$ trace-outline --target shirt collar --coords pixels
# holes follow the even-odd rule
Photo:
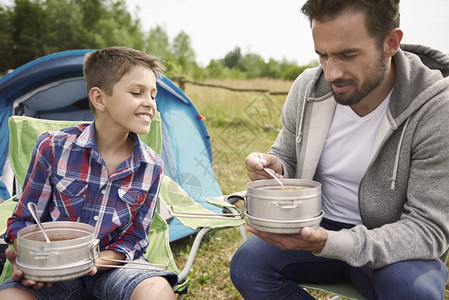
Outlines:
[[[155,164],[156,159],[155,158],[155,152],[151,151],[149,147],[141,141],[138,135],[132,132],[130,132],[130,138],[134,141],[133,162],[132,160],[133,165],[142,163],[143,162],[150,164]]]
[[[130,137],[134,143],[134,147],[131,164],[137,166],[143,162],[150,164],[155,164],[155,159],[154,152],[151,151],[149,147],[144,144],[140,139],[136,133],[130,132]],[[99,155],[99,152],[95,136],[95,120],[86,127],[78,137],[75,142],[75,144],[81,147],[86,148],[90,148]]]

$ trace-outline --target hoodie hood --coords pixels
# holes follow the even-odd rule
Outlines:
[[[400,124],[406,120],[413,112],[420,107],[436,94],[447,86],[440,83],[449,73],[449,56],[437,50],[432,49],[425,46],[404,44],[399,50],[393,58],[396,69],[396,80],[390,104],[390,110],[392,117],[396,120],[396,124]],[[394,101],[394,99],[401,99],[401,101]]]
[[[394,190],[397,176],[399,157],[404,136],[413,113],[418,110],[430,100],[438,94],[447,89],[449,78],[445,79],[449,74],[449,56],[437,50],[421,45],[402,44],[397,52],[393,57],[393,63],[395,64],[396,72],[395,84],[389,105],[388,117],[390,125],[393,131],[397,130],[402,124],[401,135],[397,148],[391,180],[391,189]],[[320,65],[316,70],[310,83],[307,91],[308,101],[321,101],[327,99],[332,96],[330,84],[325,80],[323,71]],[[303,115],[305,110],[303,106],[300,124],[302,124]]]
[[[436,70],[440,71],[444,78],[449,76],[449,55],[439,51],[426,46],[409,44],[401,44],[401,49],[405,52],[412,53],[416,55],[421,59],[422,63],[432,70]]]

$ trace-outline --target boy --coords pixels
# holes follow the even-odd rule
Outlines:
[[[156,110],[156,77],[165,69],[159,59],[136,50],[123,47],[111,47],[87,54],[84,64],[84,77],[92,111],[95,117],[94,122],[45,133],[38,138],[24,185],[23,194],[13,215],[8,221],[8,227],[5,239],[8,243],[13,242],[17,250],[17,232],[33,222],[27,207],[28,202],[35,202],[42,222],[59,221],[83,222],[94,226],[100,243],[101,258],[131,261],[140,259],[148,244],[147,236],[152,220],[160,186],[163,163],[160,157],[140,140],[136,134],[147,134]],[[164,271],[148,271],[125,268],[93,267],[89,274],[74,280],[54,283],[40,282],[25,279],[15,263],[16,253],[8,249],[7,256],[14,268],[13,277],[0,286],[0,299],[49,299],[176,299],[171,286],[177,283],[177,275]],[[118,264],[113,262],[96,260],[98,264]]]

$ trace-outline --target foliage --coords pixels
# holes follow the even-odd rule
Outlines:
[[[281,74],[280,78],[287,80],[293,80],[297,78],[305,69],[310,68],[315,66],[317,65],[312,65],[298,66],[292,65],[284,69],[284,70]]]
[[[241,49],[238,47],[237,47],[232,51],[228,52],[224,58],[223,62],[225,66],[229,68],[230,69],[237,66],[242,57],[241,53]]]
[[[170,43],[168,35],[164,29],[158,26],[150,30],[145,42],[145,46],[143,50],[148,53],[163,58],[167,60],[173,60],[174,57],[170,50]]]
[[[3,37],[0,49],[2,56],[2,62],[0,66],[0,72],[15,68],[27,62],[47,54],[70,49],[99,48],[115,45],[125,45],[139,49],[143,48],[143,34],[140,29],[139,20],[133,20],[128,12],[124,1],[88,0],[15,0],[13,6],[9,8],[2,7],[0,11],[1,23],[6,25],[0,27],[0,36]]]
[[[13,48],[8,46],[12,44],[12,37],[11,32],[2,29],[5,28],[12,28],[11,24],[12,20],[11,16],[11,12],[7,10],[0,6],[0,42],[1,40],[0,47],[0,75],[2,71],[6,71],[11,67],[8,58],[12,57],[12,52]]]
[[[207,74],[206,78],[225,79],[223,78],[242,79],[267,78],[279,78],[289,80],[295,79],[302,71],[311,66],[312,65],[302,66],[298,66],[295,62],[290,62],[285,59],[279,62],[271,58],[268,62],[265,62],[263,58],[258,54],[250,53],[242,56],[240,48],[236,47],[235,49],[227,53],[223,60],[211,60],[209,64],[206,68]]]
[[[170,77],[182,76],[188,79],[201,80],[208,78],[223,79],[227,78],[240,79],[249,79],[262,77],[291,79],[292,74],[303,70],[295,63],[284,60],[280,62],[270,58],[267,63],[260,55],[253,53],[248,53],[242,56],[241,49],[237,47],[226,54],[223,59],[211,60],[208,66],[204,68],[197,64],[190,37],[183,31],[179,32],[171,41],[165,29],[159,26],[146,32],[142,31],[139,19],[134,19],[127,10],[126,0],[14,0],[10,6],[0,3],[0,74],[5,73],[10,69],[16,68],[32,60],[48,54],[60,51],[74,49],[96,49],[116,45],[121,45],[141,50],[162,58],[167,68],[166,75]]]

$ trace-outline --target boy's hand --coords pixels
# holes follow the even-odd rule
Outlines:
[[[87,275],[92,276],[96,274],[97,272],[97,267],[95,266],[93,266],[90,271]]]
[[[17,253],[11,249],[7,248],[5,252],[7,258],[10,262],[11,263],[13,268],[12,279],[16,281],[21,281],[23,285],[28,287],[33,286],[35,289],[48,288],[52,286],[52,282],[40,282],[32,280],[26,279],[22,276],[24,275],[23,271],[19,269],[17,263],[16,264]]]

